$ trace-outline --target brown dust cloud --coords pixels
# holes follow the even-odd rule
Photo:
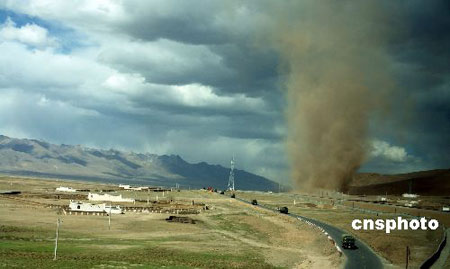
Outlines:
[[[387,52],[387,40],[393,33],[395,27],[389,23],[386,7],[381,6],[379,1],[317,1],[288,2],[272,8],[272,14],[275,23],[270,35],[272,43],[281,56],[282,62],[280,70],[285,76],[284,85],[287,102],[286,114],[287,130],[286,144],[290,165],[290,174],[296,191],[311,191],[315,189],[325,189],[345,192],[346,183],[366,160],[370,146],[368,131],[370,119],[376,112],[386,108],[389,92],[393,90],[394,83],[390,75],[392,62]]]

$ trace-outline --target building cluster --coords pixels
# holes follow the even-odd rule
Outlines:
[[[114,202],[116,203],[120,202],[131,203],[135,203],[135,199],[131,198],[126,198],[121,195],[123,194],[117,194],[101,193],[103,194],[89,192],[87,195],[87,199],[91,202],[110,202],[109,206],[105,203],[99,204],[95,204],[87,202],[70,200],[69,205],[69,210],[76,212],[99,213],[123,214],[123,211],[120,206],[116,205],[116,207],[110,204]],[[70,187],[65,187],[62,186],[55,189],[60,192],[77,192],[77,190]],[[142,190],[149,187],[130,187],[130,185],[120,185],[121,188],[128,190]]]

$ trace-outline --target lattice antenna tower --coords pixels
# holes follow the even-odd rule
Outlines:
[[[231,191],[234,191],[235,189],[234,172],[234,166],[235,162],[234,155],[233,156],[230,163],[230,171],[228,183],[228,187],[227,189]]]

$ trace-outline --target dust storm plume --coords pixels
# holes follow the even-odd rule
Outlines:
[[[282,58],[281,72],[285,72],[286,76],[284,87],[286,90],[287,104],[286,114],[288,131],[286,141],[291,168],[291,175],[295,189],[302,191],[316,189],[345,190],[345,183],[364,162],[369,148],[368,141],[368,128],[371,115],[385,105],[384,99],[394,86],[389,74],[391,63],[385,49],[387,37],[391,35],[393,27],[389,25],[385,10],[380,1],[303,1],[298,3],[293,3],[274,10],[276,20],[273,41]]]

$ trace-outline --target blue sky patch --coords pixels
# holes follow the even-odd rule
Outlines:
[[[74,49],[87,46],[87,44],[81,41],[86,39],[85,35],[55,21],[43,20],[41,18],[18,13],[8,10],[0,9],[0,23],[4,24],[8,17],[16,24],[16,27],[21,27],[27,24],[35,24],[39,26],[47,29],[50,36],[57,38],[60,45],[58,51],[59,53],[68,54]]]

